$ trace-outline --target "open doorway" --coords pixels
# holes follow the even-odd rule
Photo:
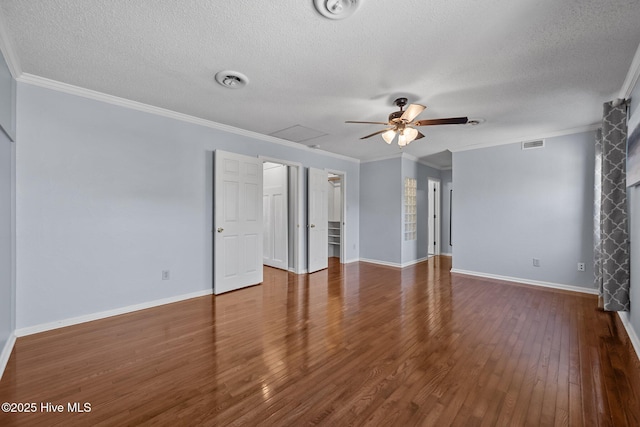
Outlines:
[[[328,258],[341,258],[342,234],[342,212],[341,183],[341,176],[332,173],[328,173],[328,253]]]
[[[328,256],[331,257],[339,258],[340,263],[345,263],[346,259],[346,177],[346,173],[339,171],[327,170],[328,190]]]
[[[440,255],[441,226],[440,211],[441,213],[440,198],[440,180],[429,178],[427,195],[428,199],[428,216],[427,214],[428,222],[428,256]]]
[[[263,165],[263,265],[290,271],[298,274],[302,273],[299,234],[301,212],[300,205],[300,164],[262,157]]]
[[[339,258],[341,263],[345,263],[346,232],[346,224],[345,220],[346,214],[346,194],[345,190],[346,184],[346,176],[344,172],[310,167],[308,171],[307,206],[307,214],[308,272],[313,273],[327,268],[330,257]]]

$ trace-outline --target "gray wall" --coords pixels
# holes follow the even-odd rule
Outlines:
[[[212,289],[212,150],[219,149],[253,156],[260,155],[302,163],[305,167],[328,168],[347,173],[347,260],[359,257],[359,163],[325,155],[319,151],[276,144],[26,84],[18,85],[18,132],[21,140],[16,152],[17,173],[17,272],[20,283],[17,293],[17,327],[22,328]],[[160,272],[165,269],[171,270],[171,279],[162,281]]]
[[[13,269],[13,242],[15,231],[12,222],[13,203],[12,190],[14,181],[13,176],[13,151],[12,143],[6,135],[0,131],[0,354],[15,328],[14,321],[15,295],[15,285],[12,275]]]
[[[543,149],[521,150],[520,143],[453,153],[453,180],[455,187],[453,194],[453,269],[589,288],[593,288],[593,235],[594,132],[588,132],[547,139]],[[577,272],[577,262],[586,262],[587,272]],[[540,267],[533,267],[532,258],[540,258]]]
[[[394,158],[373,162],[361,163],[360,168],[360,215],[360,254],[361,258],[393,263],[401,263],[401,241],[400,236],[402,232],[401,225],[403,184],[401,172],[402,162],[400,158]]]
[[[16,82],[11,73],[2,55],[0,53],[0,126],[11,139],[15,140],[16,111],[15,108],[16,100],[15,96],[16,88]]]
[[[361,210],[360,226],[361,248],[361,258],[401,265],[427,257],[428,238],[427,205],[426,190],[429,178],[440,178],[440,171],[405,156],[361,164],[360,206]],[[417,239],[413,241],[404,241],[404,181],[407,177],[417,179]]]
[[[0,354],[9,349],[5,347],[15,329],[15,237],[15,146],[7,135],[0,129]],[[14,137],[15,99],[14,87],[15,83],[10,74],[3,58],[0,54],[0,73],[2,80],[0,87],[0,98],[2,127]],[[0,362],[0,377],[4,367]]]

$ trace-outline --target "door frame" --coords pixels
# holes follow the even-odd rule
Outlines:
[[[341,215],[340,252],[340,263],[342,264],[346,263],[346,257],[347,237],[346,239],[347,224],[346,220],[347,214],[346,205],[347,207],[346,198],[347,192],[346,187],[347,175],[345,171],[336,170],[332,169],[325,169],[325,172],[340,176],[341,190],[340,189],[341,207]]]
[[[305,269],[301,261],[304,256],[303,250],[304,246],[302,239],[301,229],[303,224],[303,220],[301,202],[303,199],[303,189],[302,164],[298,162],[294,162],[261,155],[257,157],[262,163],[269,162],[281,164],[296,169],[296,187],[295,191],[288,190],[288,195],[294,207],[295,214],[295,218],[289,218],[289,221],[295,221],[293,241],[293,271],[296,275],[305,273]],[[289,271],[291,271],[292,266],[289,266]]]
[[[432,191],[431,187],[432,183],[436,184],[436,188],[434,200],[435,201],[433,211],[436,216],[433,226],[434,226],[434,236],[428,235],[429,241],[427,256],[432,255],[436,256],[441,254],[441,228],[442,224],[441,216],[442,212],[441,201],[441,179],[429,177],[427,184],[428,189],[427,191],[428,195],[427,200],[427,213],[428,221],[432,221],[434,219],[429,215],[430,209],[431,195]],[[435,246],[432,254],[430,251],[433,246]],[[427,232],[429,229],[429,222],[427,225]],[[435,241],[435,245],[431,245],[433,241]]]

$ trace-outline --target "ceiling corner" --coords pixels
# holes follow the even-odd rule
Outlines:
[[[16,79],[22,75],[22,69],[19,60],[16,54],[7,31],[6,21],[0,7],[0,50],[6,62],[10,72],[13,78]]]

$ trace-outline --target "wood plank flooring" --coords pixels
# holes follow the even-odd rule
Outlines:
[[[437,257],[403,270],[359,262],[342,266],[333,259],[328,270],[299,276],[266,267],[264,284],[219,296],[204,297],[43,333],[18,339],[0,385],[0,402],[37,403],[37,413],[0,413],[0,426],[105,425],[307,426],[311,425],[451,426],[640,426],[640,371],[638,361],[615,314],[598,311],[595,296],[497,282],[450,274],[450,258]],[[91,412],[68,413],[67,403],[91,403]],[[42,412],[41,403],[64,404],[64,413]]]

